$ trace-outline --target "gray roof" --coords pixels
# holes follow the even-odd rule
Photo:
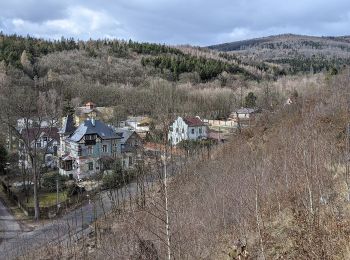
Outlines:
[[[120,141],[121,144],[125,144],[125,143],[129,138],[135,131],[131,130],[127,128],[116,128],[116,132],[122,136],[122,139]]]
[[[86,120],[77,128],[69,139],[72,141],[77,142],[81,140],[84,135],[89,134],[96,134],[102,139],[118,139],[122,137],[118,134],[110,127],[101,121],[99,120],[94,120],[94,124],[92,123],[93,121],[89,119],[87,120]]]
[[[60,129],[59,133],[64,134],[70,134],[74,132],[76,128],[74,125],[74,120],[72,115],[69,115],[64,119],[62,128]]]
[[[236,113],[241,114],[249,114],[253,113],[258,112],[258,109],[254,108],[241,108],[237,110]]]

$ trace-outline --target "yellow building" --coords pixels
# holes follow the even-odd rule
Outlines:
[[[89,118],[93,118],[104,121],[104,122],[108,122],[113,119],[114,113],[114,108],[112,107],[98,107],[93,102],[89,102],[85,104],[85,106],[75,108],[74,118],[75,126],[78,126],[87,119]]]

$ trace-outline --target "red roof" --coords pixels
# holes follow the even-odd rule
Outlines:
[[[204,124],[204,122],[200,119],[197,117],[187,117],[183,119],[185,120],[184,121],[187,125],[192,127],[197,126],[203,126]]]
[[[50,139],[57,140],[55,141],[59,142],[59,135],[58,133],[59,131],[57,127],[50,127],[42,128],[34,127],[36,128],[23,129],[21,133],[22,137],[27,141],[31,142],[39,138],[42,134],[42,133]]]

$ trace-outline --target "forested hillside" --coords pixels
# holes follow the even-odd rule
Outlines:
[[[350,64],[350,44],[349,37],[317,37],[287,34],[234,42],[215,45],[207,47],[210,49],[227,52],[249,62],[249,60],[262,61],[278,64],[285,69],[286,73],[316,73],[325,70],[339,69],[344,65]]]
[[[58,41],[51,41],[21,36],[0,34],[0,71],[4,84],[20,88],[36,89],[42,91],[53,89],[68,103],[72,106],[91,100],[102,106],[118,105],[119,114],[155,114],[155,101],[159,93],[158,88],[168,89],[177,100],[173,108],[173,113],[194,113],[219,117],[226,117],[232,109],[241,104],[235,90],[241,87],[247,88],[244,82],[251,82],[256,85],[263,81],[277,79],[276,66],[246,65],[231,59],[223,58],[216,51],[208,55],[208,51],[193,48],[173,47],[157,44],[112,40],[78,41],[63,38]]]
[[[157,44],[112,40],[76,41],[72,39],[63,39],[54,41],[11,35],[0,34],[0,68],[4,83],[20,87],[37,88],[41,91],[55,89],[65,102],[73,106],[91,100],[102,106],[118,105],[118,110],[121,116],[128,114],[153,114],[156,109],[154,105],[159,93],[158,88],[167,88],[177,100],[173,109],[174,113],[194,113],[211,117],[226,117],[232,109],[242,105],[242,96],[247,94],[249,86],[255,86],[259,89],[268,82],[272,82],[287,75],[302,72],[307,74],[330,70],[335,75],[341,68],[341,64],[347,64],[347,38],[325,39],[311,38],[307,41],[294,36],[281,36],[240,43],[240,50],[228,53],[188,46],[168,46]],[[230,50],[230,44],[211,47],[213,49]],[[319,56],[319,52],[326,53],[328,49],[332,50],[328,56]],[[306,55],[311,47],[314,54]],[[338,58],[332,57],[336,53],[340,53]],[[336,44],[331,48],[329,43]]]

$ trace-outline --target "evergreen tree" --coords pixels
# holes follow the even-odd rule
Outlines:
[[[249,92],[247,96],[245,98],[245,105],[246,107],[250,107],[252,108],[256,106],[256,102],[257,98],[253,92]]]

